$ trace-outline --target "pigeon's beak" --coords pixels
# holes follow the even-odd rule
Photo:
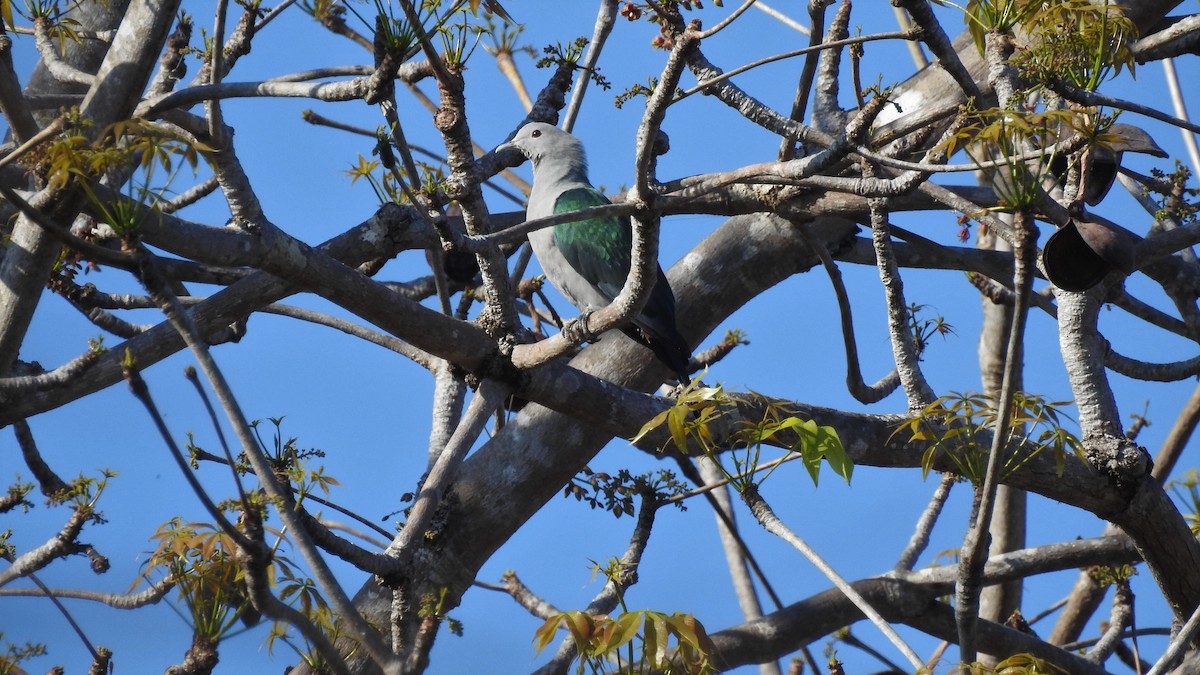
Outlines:
[[[495,155],[503,162],[505,166],[512,167],[518,166],[525,162],[528,158],[525,152],[519,146],[509,140],[497,146],[494,151]]]
[[[511,141],[507,141],[497,146],[494,151],[497,155],[513,150],[517,151],[524,157],[524,152],[516,145]]]

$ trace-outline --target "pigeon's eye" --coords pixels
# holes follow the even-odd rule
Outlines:
[[[536,130],[532,131],[531,135],[533,138],[537,138],[541,136],[542,133],[541,130]]]

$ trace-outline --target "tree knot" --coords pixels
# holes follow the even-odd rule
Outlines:
[[[1088,434],[1083,440],[1087,458],[1092,467],[1107,477],[1125,496],[1130,496],[1137,486],[1153,467],[1153,463],[1145,449],[1126,437],[1109,434]]]

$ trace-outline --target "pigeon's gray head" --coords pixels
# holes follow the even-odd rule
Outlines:
[[[576,137],[549,124],[540,122],[531,122],[522,127],[512,139],[498,147],[498,151],[509,147],[516,148],[530,160],[536,170],[544,162],[568,167],[586,176],[586,161],[582,145]]]

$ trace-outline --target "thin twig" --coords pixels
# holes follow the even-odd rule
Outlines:
[[[1164,58],[1162,63],[1175,115],[1182,120],[1190,120],[1183,97],[1173,58]],[[1190,159],[1193,177],[1200,176],[1200,152],[1195,135],[1195,128],[1191,133],[1187,130],[1181,128],[1180,132]]]
[[[897,571],[911,571],[922,553],[928,545],[931,532],[948,498],[951,489],[958,479],[952,474],[944,473],[934,494],[919,519],[909,543],[901,554],[894,568]]]
[[[1033,259],[1036,254],[1036,230],[1028,213],[1017,211],[1013,216],[1015,263],[1013,281],[1015,298],[1001,389],[996,401],[993,441],[981,487],[978,511],[970,525],[962,547],[956,591],[955,615],[958,625],[961,658],[965,663],[976,661],[975,631],[978,615],[982,574],[988,552],[988,536],[1003,459],[1007,456],[1008,431],[1016,385],[1019,380],[1030,291],[1032,282]]]
[[[33,582],[64,616],[71,627],[92,656],[95,662],[99,662],[102,658],[100,654],[87,637],[82,628],[63,604],[54,591],[53,591],[40,580],[37,575],[31,572],[27,575]]]
[[[770,532],[780,537],[797,549],[805,557],[874,624],[903,655],[915,669],[919,670],[924,667],[924,662],[871,605],[798,535],[782,523],[758,493],[755,484],[748,484],[742,489],[741,496],[761,524]]]
[[[587,90],[601,53],[614,26],[619,4],[618,0],[601,0],[593,31],[593,35],[582,63],[579,65],[571,98],[562,118],[561,127],[564,131],[571,132],[582,105],[583,98]]]
[[[152,294],[157,293],[162,297],[164,311],[199,363],[237,435],[242,448],[264,489],[280,506],[276,511],[291,533],[292,541],[309,566],[318,585],[342,620],[349,634],[365,648],[374,661],[390,673],[399,670],[394,656],[375,631],[364,619],[333,575],[293,508],[291,493],[282,489],[266,456],[251,433],[249,425],[223,374],[217,366],[191,317],[170,291],[153,278],[154,271],[149,252],[142,249],[141,254],[151,261],[141,269],[150,285]],[[294,610],[269,595],[277,609],[290,615]],[[304,630],[307,620],[294,624]]]
[[[224,454],[239,496],[239,500],[244,510],[249,511],[250,505],[239,475],[235,461],[211,402],[197,376],[195,369],[189,366],[185,370],[185,377],[193,386],[204,406]]]
[[[1200,632],[1200,607],[1198,607],[1175,635],[1160,658],[1146,675],[1164,675],[1176,666],[1183,657],[1192,647],[1193,641]]]

